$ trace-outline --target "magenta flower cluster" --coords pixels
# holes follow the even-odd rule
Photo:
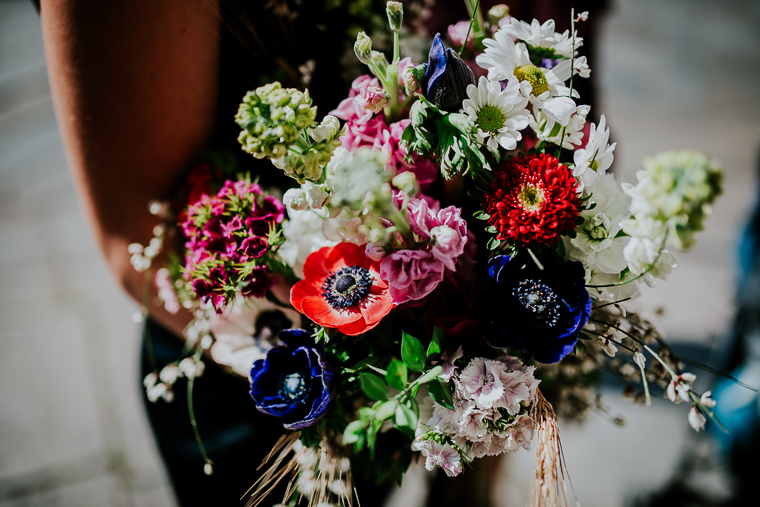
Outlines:
[[[188,207],[187,217],[181,224],[186,239],[185,277],[190,281],[193,290],[203,302],[212,304],[216,311],[220,312],[237,290],[250,297],[262,297],[274,281],[267,270],[265,256],[270,249],[269,238],[275,227],[284,220],[284,207],[280,201],[264,193],[259,185],[245,180],[233,181],[227,180],[216,195],[203,194],[197,202]]]

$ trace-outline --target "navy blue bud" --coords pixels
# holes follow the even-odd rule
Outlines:
[[[440,109],[449,112],[456,112],[460,110],[463,102],[467,97],[466,91],[469,84],[475,84],[475,79],[473,71],[459,57],[452,49],[445,49],[440,38],[440,34],[436,34],[429,55],[429,59],[425,77],[426,81],[425,90],[427,99]]]

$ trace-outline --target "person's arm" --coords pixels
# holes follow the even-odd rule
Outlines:
[[[148,201],[169,195],[182,172],[187,169],[209,138],[213,127],[217,85],[219,26],[214,3],[209,0],[41,0],[41,15],[44,43],[54,106],[66,153],[83,210],[112,271],[126,291],[139,302],[142,297],[144,276],[130,266],[127,246],[134,241],[146,245],[158,220],[148,213]],[[178,334],[190,317],[185,311],[174,317],[153,304],[151,314]]]

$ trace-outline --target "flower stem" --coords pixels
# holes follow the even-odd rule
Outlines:
[[[571,9],[571,35],[572,39],[571,58],[571,74],[569,86],[569,98],[573,99],[572,98],[574,71],[575,49],[575,30],[574,28],[575,20],[574,8]],[[562,151],[564,142],[565,134],[567,126],[563,126],[562,133],[560,140],[559,149],[556,157],[559,161]]]
[[[465,2],[470,12],[470,23],[468,27],[468,30],[464,38],[464,41],[458,53],[459,56],[461,56],[467,44],[470,32],[471,32],[476,18],[476,14],[480,15],[479,4],[479,0],[477,0],[474,9],[470,9],[470,1],[466,0]]]
[[[197,425],[197,421],[194,413],[193,398],[194,381],[195,377],[193,376],[188,379],[187,392],[187,398],[188,410],[191,424],[196,442],[206,465],[212,463],[207,454],[200,435]],[[199,346],[193,357],[194,361],[198,361],[202,354],[202,350]]]

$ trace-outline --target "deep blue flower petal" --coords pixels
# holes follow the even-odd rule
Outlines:
[[[544,263],[545,270],[539,270],[533,262],[515,262],[507,256],[496,256],[488,262],[489,275],[496,281],[496,290],[483,292],[477,295],[473,304],[473,310],[481,322],[484,335],[489,344],[498,348],[513,348],[533,355],[538,362],[556,363],[573,350],[580,331],[587,321],[591,310],[591,301],[584,285],[583,265],[574,262],[562,264],[551,262]],[[519,309],[512,296],[513,289],[522,281],[528,279],[547,285],[558,297],[557,315],[558,321],[551,327],[543,327]]]
[[[440,37],[440,32],[435,37],[429,53],[428,68],[427,66],[425,77],[427,81],[427,97],[430,97],[430,89],[436,84],[440,77],[446,70],[447,65],[446,52]]]
[[[252,368],[250,393],[259,411],[282,418],[285,428],[298,429],[312,425],[322,418],[328,409],[332,400],[333,378],[332,368],[324,358],[324,352],[321,346],[315,345],[307,331],[295,329],[282,331],[279,337],[284,346],[275,347],[268,352],[266,359],[257,361]],[[303,376],[303,380],[308,385],[307,389],[294,398],[285,395],[283,389],[283,378],[296,372]]]
[[[498,276],[502,268],[510,262],[511,258],[509,255],[499,255],[501,256],[496,256],[490,259],[488,263],[488,272],[490,277],[495,280],[498,280]]]

